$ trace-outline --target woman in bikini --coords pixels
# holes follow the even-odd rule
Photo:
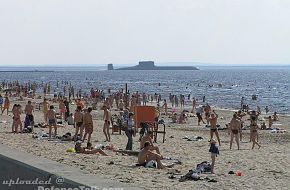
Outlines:
[[[254,149],[254,146],[257,145],[258,145],[258,146],[260,150],[261,145],[255,140],[257,140],[258,132],[258,127],[256,123],[254,123],[256,122],[252,123],[251,128],[252,133],[251,138],[252,143],[253,141],[252,149]]]
[[[18,133],[18,126],[20,126],[20,134],[22,131],[22,126],[23,128],[22,124],[20,116],[21,116],[21,107],[18,103],[18,105],[14,105],[13,108],[12,112],[13,114],[13,123],[12,130],[13,132]],[[14,127],[14,131],[13,129]]]

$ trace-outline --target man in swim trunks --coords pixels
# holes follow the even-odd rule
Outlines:
[[[213,134],[214,132],[216,136],[219,143],[219,146],[221,146],[219,135],[217,127],[217,122],[218,116],[214,110],[213,110],[208,119],[210,124],[210,139],[213,139]]]
[[[29,123],[25,123],[27,124],[30,125],[28,124],[33,124],[34,122],[34,117],[32,113],[33,113],[34,109],[33,104],[32,106],[31,101],[28,101],[28,104],[26,106],[24,111],[25,111],[27,119],[28,119]],[[25,128],[28,126],[26,125],[23,127]]]
[[[238,114],[234,114],[232,119],[229,125],[229,132],[231,136],[230,145],[230,149],[231,151],[233,139],[235,138],[235,140],[237,144],[238,149],[239,151],[239,133],[241,130],[241,122],[237,115]]]
[[[91,135],[93,132],[93,122],[91,113],[92,109],[93,108],[89,107],[86,112],[83,116],[83,124],[85,131],[85,133],[83,137],[83,142],[88,134],[88,142],[92,141],[91,140]]]
[[[81,106],[77,106],[77,109],[75,110],[74,119],[74,126],[76,130],[75,129],[75,134],[74,139],[76,142],[76,139],[79,132],[81,139],[82,137],[84,128],[83,125],[83,115]]]
[[[158,147],[153,145],[153,141],[151,137],[153,133],[152,131],[148,131],[141,139],[140,144],[140,150],[141,150],[144,148],[144,144],[147,142],[151,143],[150,144],[150,149],[148,150],[153,151],[155,150],[157,154],[161,155]]]
[[[51,139],[52,127],[54,127],[54,133],[55,137],[57,134],[57,130],[56,115],[56,110],[55,112],[54,107],[52,104],[50,107],[50,110],[47,111],[47,116],[49,128],[49,139]]]
[[[111,116],[112,118],[111,112],[109,110],[107,105],[103,105],[102,108],[103,111],[104,109],[104,117],[103,115],[104,121],[103,128],[103,132],[105,135],[106,139],[105,143],[106,141],[110,142],[110,136],[109,129],[111,121]]]
[[[150,150],[150,142],[145,142],[144,144],[144,148],[139,152],[138,157],[138,164],[145,166],[151,161],[157,162],[156,163],[156,167],[159,169],[164,169],[165,167],[166,166],[162,164],[161,161],[164,158],[159,154],[155,153]]]

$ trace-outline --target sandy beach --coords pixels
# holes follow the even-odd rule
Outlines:
[[[80,168],[84,173],[88,172],[103,177],[146,189],[251,189],[289,189],[290,185],[290,170],[288,166],[290,165],[290,151],[289,147],[290,143],[289,127],[290,117],[286,116],[280,116],[278,121],[273,125],[287,130],[287,133],[272,133],[266,130],[259,130],[259,143],[263,146],[260,148],[251,149],[252,143],[249,142],[249,130],[243,130],[243,140],[239,151],[234,143],[233,149],[229,151],[229,142],[230,138],[226,130],[220,130],[221,141],[220,154],[217,158],[216,163],[215,174],[204,173],[200,177],[205,180],[179,182],[178,179],[203,161],[211,161],[209,150],[209,129],[203,126],[197,126],[197,117],[189,117],[187,124],[172,124],[167,116],[162,116],[166,123],[166,141],[162,144],[162,139],[160,134],[156,144],[164,156],[180,159],[183,164],[174,166],[173,168],[160,170],[141,167],[136,167],[137,157],[124,155],[108,150],[104,150],[110,157],[106,157],[99,155],[90,155],[71,153],[65,151],[69,148],[74,148],[74,142],[63,142],[34,139],[31,134],[11,134],[12,116],[11,111],[8,116],[5,113],[0,116],[0,142],[14,149],[49,159],[75,167]],[[113,144],[117,148],[125,149],[127,138],[123,131],[121,136],[116,134],[111,136],[111,143],[104,142],[105,138],[102,131],[103,120],[102,122],[103,111],[99,109],[93,112],[94,118],[94,131],[92,137],[93,146],[100,144],[105,145]],[[218,123],[223,127],[229,122],[232,117],[233,111],[223,110],[215,110],[219,116]],[[58,128],[58,134],[63,135],[68,132],[74,134],[74,127],[66,124],[65,127]],[[34,113],[36,123],[43,123],[43,113],[37,110]],[[187,141],[184,137],[202,136],[205,139],[201,141]],[[138,134],[134,139],[133,150],[139,150]],[[37,133],[41,131],[48,133],[48,128],[35,128],[33,132]],[[230,171],[241,171],[241,176],[231,175],[227,173]],[[27,101],[12,101],[12,104],[19,103],[24,107]],[[209,182],[205,178],[214,179],[218,182]],[[170,174],[174,173],[175,179],[169,179]],[[258,119],[262,119],[267,115],[263,114]],[[26,115],[22,113],[22,121]],[[247,126],[250,121],[245,121]],[[32,100],[40,102],[42,100]],[[74,108],[73,104],[70,108]]]

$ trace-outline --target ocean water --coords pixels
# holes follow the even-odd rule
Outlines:
[[[110,71],[89,69],[83,68],[78,71],[73,71],[73,69],[59,68],[54,72],[8,72],[0,73],[0,81],[7,80],[9,81],[18,80],[23,83],[30,81],[45,82],[50,82],[56,89],[56,81],[69,81],[74,85],[76,89],[82,88],[83,91],[92,88],[106,89],[110,88],[114,91],[121,89],[125,89],[125,83],[128,83],[128,89],[132,92],[139,91],[139,93],[145,92],[153,94],[160,93],[162,97],[168,99],[169,93],[176,94],[190,94],[198,99],[198,103],[202,104],[202,97],[206,95],[206,102],[219,108],[232,109],[237,109],[240,107],[241,97],[245,97],[245,103],[249,105],[251,109],[255,109],[258,104],[264,112],[265,106],[269,106],[271,112],[276,111],[282,114],[290,114],[290,66],[283,67],[200,67],[201,70],[193,71]],[[257,100],[252,100],[252,95],[257,95]],[[45,68],[49,70],[56,70],[53,68]],[[56,90],[60,92],[61,88]]]

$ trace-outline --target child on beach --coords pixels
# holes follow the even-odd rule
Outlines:
[[[211,173],[214,174],[215,160],[215,159],[219,153],[219,149],[217,145],[215,140],[213,139],[211,139],[210,143],[210,147],[209,151],[211,154],[212,163],[211,164]]]
[[[91,113],[92,109],[93,108],[89,107],[86,112],[83,116],[83,124],[85,131],[85,133],[83,137],[83,142],[88,134],[88,142],[92,141],[91,140],[91,135],[93,132],[93,122]]]
[[[50,110],[47,111],[47,117],[49,128],[49,139],[51,139],[52,127],[54,127],[54,133],[55,137],[57,134],[57,130],[56,115],[56,110],[55,112],[54,107],[52,104],[50,107]]]

